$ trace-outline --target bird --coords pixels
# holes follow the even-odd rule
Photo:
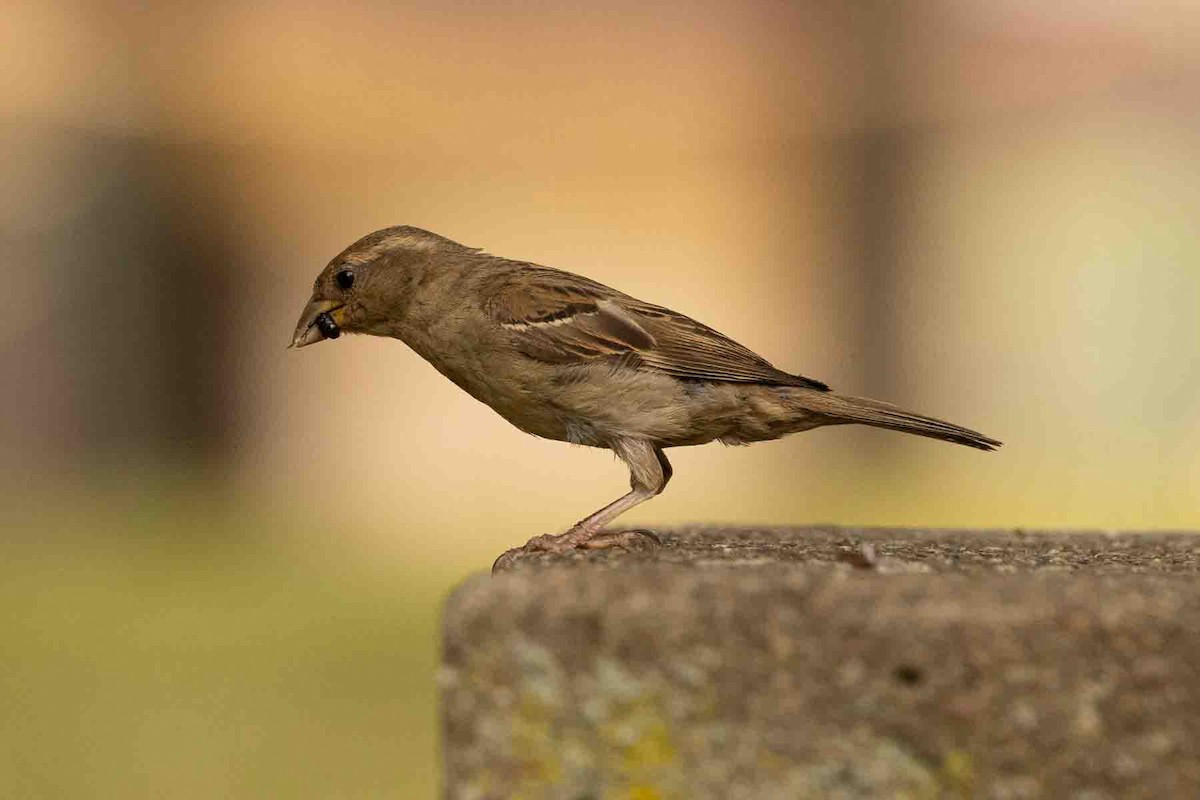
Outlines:
[[[611,450],[630,471],[630,491],[558,534],[542,534],[498,557],[492,571],[499,571],[524,554],[641,545],[655,536],[647,531],[610,531],[605,527],[623,513],[663,492],[674,473],[664,450],[716,441],[728,445],[749,444],[830,425],[858,424],[923,436],[990,452],[1002,442],[967,428],[879,401],[836,393],[819,380],[784,371],[733,339],[684,314],[642,300],[580,275],[527,261],[496,256],[415,226],[394,226],[367,234],[342,251],[318,274],[289,346],[301,348],[352,333],[399,339],[460,388],[489,407],[521,431],[547,439]]]

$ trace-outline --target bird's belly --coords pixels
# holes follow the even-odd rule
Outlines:
[[[515,427],[527,433],[544,438],[586,444],[594,443],[584,423],[556,402],[557,396],[552,381],[546,380],[540,364],[531,368],[504,370],[499,363],[487,363],[472,361],[446,362],[434,355],[425,357],[436,369],[462,390],[489,407]]]
[[[526,396],[538,398],[519,409],[520,421],[513,421],[518,427],[540,436],[580,444],[605,447],[620,439],[634,438],[663,442],[684,436],[689,427],[689,408],[678,381],[664,374],[635,370],[619,370],[599,366],[570,370],[559,369],[537,379]]]

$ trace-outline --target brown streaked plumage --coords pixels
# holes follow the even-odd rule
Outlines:
[[[418,228],[400,226],[371,233],[342,252],[321,272],[294,334],[292,347],[303,347],[346,331],[401,339],[449,379],[522,430],[538,436],[612,450],[630,469],[632,491],[558,535],[534,537],[523,549],[559,551],[577,547],[600,547],[632,541],[637,532],[607,533],[602,527],[626,510],[663,491],[672,473],[663,449],[715,441],[733,445],[767,440],[825,425],[865,424],[991,450],[1001,443],[974,431],[877,401],[835,394],[819,381],[782,371],[739,343],[680,313],[642,301],[587,278],[535,264],[496,257]],[[515,550],[496,561],[501,567]]]

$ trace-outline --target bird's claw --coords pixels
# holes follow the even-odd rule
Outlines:
[[[662,540],[652,531],[645,529],[632,529],[619,531],[603,531],[578,545],[578,549],[604,549],[612,547],[621,547],[634,549],[651,544],[655,546],[662,546]]]
[[[526,552],[547,552],[552,553],[563,552],[572,549],[572,545],[563,541],[564,535],[544,534],[532,538],[521,548],[516,549]]]
[[[494,562],[491,571],[492,576],[498,574],[510,568],[523,551],[523,548],[514,548],[506,551],[497,558]]]
[[[546,534],[531,538],[524,546],[510,549],[497,558],[492,567],[493,575],[508,569],[523,556],[541,553],[564,553],[573,550],[595,550],[616,547],[628,549],[640,549],[649,545],[653,547],[662,546],[662,539],[650,530],[642,529],[616,531],[601,531],[581,541],[572,541],[569,534],[556,535]]]

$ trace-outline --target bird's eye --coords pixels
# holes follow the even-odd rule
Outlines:
[[[339,287],[344,290],[348,290],[353,286],[355,278],[354,272],[348,269],[344,269],[336,273],[335,279]]]

